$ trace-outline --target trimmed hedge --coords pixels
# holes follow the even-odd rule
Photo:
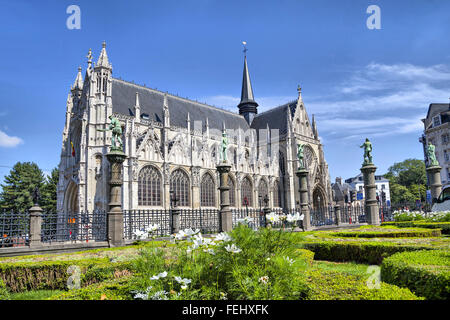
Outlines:
[[[32,290],[53,289],[67,289],[67,280],[72,275],[68,273],[68,268],[74,265],[80,267],[81,274],[80,277],[81,285],[84,286],[101,281],[119,276],[130,269],[131,262],[123,262],[113,263],[107,258],[102,258],[98,259],[75,260],[69,261],[50,261],[28,262],[0,263],[0,281],[3,281],[10,292],[19,292]]]
[[[318,270],[309,270],[307,273],[308,279],[308,283],[312,289],[310,295],[310,300],[423,300],[423,298],[418,297],[407,288],[400,288],[394,285],[388,284],[381,282],[379,289],[370,289],[367,285],[366,278],[359,276],[346,274],[341,272]]]
[[[412,237],[437,237],[441,236],[441,231],[438,229],[427,229],[413,228],[405,230],[400,229],[398,230],[374,231],[364,231],[364,229],[355,231],[340,232],[330,233],[334,236],[339,237],[354,237],[359,238],[357,237],[368,238],[389,238]]]
[[[315,253],[309,250],[303,249],[297,249],[296,252],[298,255],[306,261],[307,265],[311,266],[313,264],[314,258]]]
[[[442,234],[450,234],[450,222],[429,222],[425,221],[421,220],[423,221],[417,221],[395,222],[386,222],[382,223],[382,226],[396,226],[400,228],[418,227],[419,228],[440,229]]]
[[[422,251],[398,253],[384,260],[381,267],[381,275],[382,281],[404,287],[407,287],[418,295],[431,299],[448,300],[450,297],[450,252],[443,250],[433,250],[431,251]]]
[[[2,280],[0,278],[0,300],[9,300],[10,296],[10,294],[6,286]]]
[[[323,260],[339,262],[350,262],[350,261],[369,264],[381,264],[384,258],[399,252],[423,250],[434,250],[431,248],[420,246],[403,246],[392,243],[374,242],[355,242],[321,241],[316,242],[307,242],[302,244],[305,249],[315,252],[314,259],[319,260]]]

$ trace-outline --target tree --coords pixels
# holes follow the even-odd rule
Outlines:
[[[0,204],[2,210],[6,210],[16,212],[24,212],[33,206],[33,193],[36,187],[40,189],[42,188],[44,180],[44,175],[37,165],[38,164],[27,162],[22,163],[18,161],[11,170],[9,175],[4,177],[4,184],[1,185],[3,189],[0,197],[2,201]]]
[[[426,201],[426,185],[427,181],[426,174],[426,170],[424,161],[416,159],[407,159],[389,167],[388,172],[385,176],[390,182],[390,186],[391,202],[394,203],[414,202],[417,200]]]
[[[56,212],[57,196],[57,189],[59,178],[59,171],[56,167],[52,171],[50,176],[48,176],[42,188],[41,194],[42,198],[40,204],[43,210],[49,212],[54,213]]]

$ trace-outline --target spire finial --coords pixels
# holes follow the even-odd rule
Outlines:
[[[103,41],[102,46],[102,48],[106,48],[106,41]]]
[[[301,95],[302,89],[299,83],[297,89],[299,95]]]
[[[92,52],[91,47],[88,52],[88,55],[86,56],[88,59],[87,64],[88,62],[88,68],[91,68],[92,62]]]
[[[246,54],[248,50],[246,46],[247,44],[246,40],[245,42],[244,40],[242,43],[244,47],[244,50],[243,51],[246,58]]]

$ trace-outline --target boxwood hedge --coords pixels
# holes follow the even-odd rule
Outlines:
[[[413,237],[438,237],[442,235],[440,229],[427,229],[421,228],[399,229],[390,229],[382,230],[380,227],[380,231],[374,231],[370,229],[367,232],[363,229],[352,231],[335,232],[330,234],[337,237],[351,237],[374,238],[390,238]]]
[[[394,226],[402,228],[418,227],[419,228],[440,229],[442,234],[450,234],[450,222],[437,222],[417,221],[403,221],[399,222],[385,222],[381,224],[384,226]]]
[[[302,244],[303,248],[315,252],[314,259],[341,262],[350,262],[350,261],[369,264],[380,264],[384,258],[399,252],[423,250],[433,250],[429,247],[417,246],[404,246],[393,243],[381,242],[336,241],[318,241],[314,242],[306,242]]]
[[[415,293],[428,299],[439,299],[448,300],[450,297],[450,252],[443,250],[434,250],[430,251],[423,251],[407,252],[395,254],[383,260],[381,268],[381,279],[385,282],[408,288]]]

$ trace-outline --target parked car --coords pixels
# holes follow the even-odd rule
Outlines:
[[[433,204],[431,212],[446,211],[450,211],[450,185],[445,185],[447,186],[444,186],[441,193],[437,199],[437,201]]]

